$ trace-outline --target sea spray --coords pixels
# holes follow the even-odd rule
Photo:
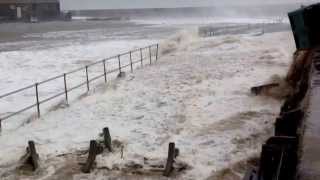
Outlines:
[[[169,54],[177,50],[183,49],[184,48],[189,44],[198,40],[199,39],[198,32],[195,30],[182,30],[177,33],[169,38],[170,39],[164,40],[164,41],[160,43],[160,54],[163,55]]]

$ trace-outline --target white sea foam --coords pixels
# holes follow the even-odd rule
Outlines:
[[[199,39],[198,31],[195,29],[190,29],[188,30],[184,30],[180,31],[174,35],[165,40],[161,42],[160,43],[160,54],[164,55],[170,53],[174,51],[180,50],[186,46],[191,44]]]
[[[97,138],[103,127],[109,126],[112,138],[121,141],[124,146],[122,159],[119,151],[98,156],[97,165],[98,169],[111,169],[116,166],[122,169],[130,162],[141,164],[147,159],[155,159],[161,162],[166,160],[168,142],[176,142],[176,146],[181,150],[178,159],[192,167],[184,172],[177,178],[184,179],[194,179],[201,180],[210,177],[220,170],[254,155],[260,152],[261,143],[271,134],[274,120],[279,112],[281,102],[273,99],[249,96],[249,87],[268,81],[269,77],[274,74],[284,75],[291,60],[291,50],[287,45],[294,44],[290,32],[265,34],[261,36],[240,35],[224,36],[202,39],[192,35],[186,31],[179,34],[173,38],[175,51],[163,53],[155,65],[139,70],[121,80],[114,82],[109,86],[96,89],[96,93],[84,97],[79,101],[70,103],[70,107],[62,109],[58,108],[39,119],[26,124],[13,131],[7,131],[5,125],[0,140],[1,148],[0,153],[7,156],[0,156],[0,177],[16,164],[23,153],[28,140],[35,140],[43,165],[41,171],[54,171],[55,162],[60,162],[60,166],[68,160],[61,157],[54,157],[58,154],[73,152],[80,149],[86,149],[90,140]],[[97,170],[83,179],[97,179],[106,176],[105,171]],[[69,163],[67,168],[73,168]],[[36,178],[41,178],[41,172]]]
[[[217,17],[217,18],[210,17],[208,18],[177,18],[179,19],[169,18],[149,19],[134,19],[130,21],[140,24],[162,25],[166,25],[170,26],[175,25],[197,25],[216,24],[226,23],[239,24],[260,24],[285,23],[289,23],[289,21],[287,17],[276,17],[256,18],[227,18],[225,17],[221,18]]]

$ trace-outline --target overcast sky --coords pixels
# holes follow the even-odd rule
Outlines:
[[[62,9],[111,9],[134,8],[157,8],[180,7],[204,6],[212,6],[224,4],[251,4],[274,3],[284,3],[291,2],[306,3],[315,2],[315,0],[60,0],[61,2]]]

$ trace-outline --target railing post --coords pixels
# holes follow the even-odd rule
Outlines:
[[[103,60],[104,74],[105,83],[107,83],[107,78],[106,65],[106,60]]]
[[[159,48],[159,44],[157,44],[156,47],[156,62],[158,59],[158,54]]]
[[[131,73],[133,73],[133,69],[132,56],[132,52],[131,50],[129,54],[130,56],[130,61],[131,69]]]
[[[118,59],[119,69],[119,74],[121,74],[121,64],[120,55],[118,55]]]
[[[36,94],[36,98],[37,112],[38,118],[40,118],[40,107],[39,96],[38,87],[38,83],[36,83],[35,86]]]
[[[150,62],[150,66],[152,63],[152,59],[151,46],[148,47],[149,51]]]
[[[89,79],[88,70],[88,66],[85,67],[86,73],[87,87],[87,91],[91,90],[90,89],[89,84]]]
[[[156,44],[149,46],[132,51],[129,52],[130,58],[130,60],[131,72],[135,71],[133,66],[135,63],[135,59],[133,56],[135,52],[139,53],[140,50],[140,56],[141,66],[142,68],[144,64],[143,60],[148,58],[147,51],[148,48],[149,50],[150,65],[152,64],[152,60],[153,60],[157,61],[159,57],[159,44]],[[21,91],[35,87],[36,104],[32,104],[32,109],[36,107],[37,109],[37,117],[40,118],[41,114],[41,112],[40,105],[57,97],[57,96],[52,97],[47,99],[41,99],[39,92],[39,86],[45,83],[62,77],[61,75],[58,76],[41,82],[12,92],[7,94],[8,95],[1,95],[1,98]],[[68,100],[69,92],[74,89],[78,88],[78,86],[68,90],[67,79],[67,75],[84,69],[82,68],[78,69],[78,70],[63,74],[64,82],[64,91],[66,103],[68,104]],[[87,87],[87,91],[90,91],[90,85],[89,72],[88,68],[93,65],[85,66],[86,76],[86,82],[82,83],[81,86],[86,83]],[[21,113],[20,111],[22,111],[23,112],[31,108],[26,107],[28,109],[23,109],[19,111],[20,112],[12,113],[11,115],[3,117],[3,119],[0,119],[0,133],[1,131],[1,122],[17,114]],[[106,84],[107,82],[107,70],[106,63],[107,59],[106,59],[102,61],[104,70],[104,77]],[[122,72],[121,61],[121,56],[120,53],[118,56],[119,70],[120,74]],[[156,52],[152,52],[155,47],[156,45]],[[113,55],[112,59],[116,59],[118,57],[114,56]],[[102,77],[100,76],[96,78],[91,80],[92,81],[96,79]],[[61,97],[61,94],[57,95]],[[155,56],[154,58],[151,56]],[[96,63],[100,63],[100,60],[99,62]],[[138,53],[137,56],[139,56]],[[63,96],[63,91],[62,94]]]
[[[66,74],[65,73],[63,74],[64,80],[64,84],[65,94],[66,102],[68,105],[68,92],[67,85]]]
[[[143,66],[143,57],[142,48],[140,48],[140,53],[141,63],[142,68]]]

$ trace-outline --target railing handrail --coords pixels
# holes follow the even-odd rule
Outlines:
[[[96,61],[92,63],[88,64],[85,66],[75,69],[59,75],[52,77],[42,81],[38,82],[39,85],[55,80],[64,76],[64,74],[68,74],[66,75],[72,74],[81,70],[84,70],[86,66],[89,67],[95,65],[104,61],[107,61],[115,58],[119,56],[119,55],[121,56],[126,55],[130,53],[130,51],[124,53],[123,53],[113,56],[108,57],[102,60]],[[27,86],[23,88],[20,88],[20,89],[5,93],[5,94],[0,95],[0,99],[4,98],[11,95],[18,93],[24,90],[29,89],[35,86],[34,85],[34,84]],[[153,45],[146,46],[142,48],[138,48],[133,50],[131,50],[131,52],[136,52],[140,50],[141,49],[146,49],[150,47],[156,46],[158,44],[151,44]]]
[[[29,89],[35,86],[33,85],[35,84],[31,85],[21,88],[20,89],[9,92],[0,96],[0,100],[1,99],[8,96],[18,93],[27,89]]]
[[[121,68],[125,68],[131,66],[131,73],[133,70],[133,65],[139,63],[143,64],[143,60],[150,58],[150,63],[151,65],[152,57],[151,52],[151,48],[156,46],[156,54],[154,55],[156,60],[158,59],[159,44],[153,44],[142,48],[138,48],[124,53],[119,54],[115,56],[111,56],[107,58],[87,64],[86,66],[78,68],[73,70],[47,79],[25,87],[19,89],[14,91],[9,92],[0,96],[0,99],[16,94],[28,89],[35,88],[36,92],[35,95],[36,99],[36,103],[33,104],[16,111],[8,113],[5,117],[0,117],[0,132],[1,130],[1,122],[21,113],[33,108],[37,106],[38,117],[40,117],[40,105],[52,100],[58,97],[65,95],[66,97],[66,101],[68,104],[68,93],[72,91],[85,85],[87,85],[87,89],[89,92],[89,83],[94,81],[100,78],[104,77],[106,82],[107,75],[118,71],[121,72]],[[44,99],[40,99],[38,89],[40,84],[41,85],[60,78],[64,78],[64,92],[61,91],[54,95],[52,95]],[[86,70],[86,81],[82,82],[75,86],[69,88],[67,87],[66,76],[80,71],[82,70]],[[104,68],[104,72],[91,78],[89,78],[88,72],[88,68],[100,63],[103,63]],[[109,61],[114,60],[119,61],[119,67],[112,69],[106,70],[105,66],[105,62]],[[120,57],[125,55],[129,55],[130,60],[129,64],[121,65]],[[132,52],[140,52],[139,60],[135,61],[132,60]],[[147,56],[143,57],[142,52],[145,48],[149,50],[149,57]]]

